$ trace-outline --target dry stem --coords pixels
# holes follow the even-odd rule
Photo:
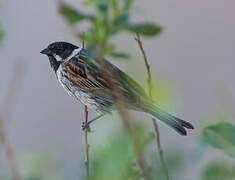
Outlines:
[[[84,130],[84,140],[85,156],[85,160],[86,172],[86,176],[89,177],[89,151],[88,136],[88,131],[86,127]],[[88,112],[86,104],[84,107],[84,124],[86,125],[88,122]],[[85,44],[84,37],[83,38],[84,34],[83,32],[82,47],[83,48],[85,48]]]
[[[135,135],[131,126],[128,119],[129,119],[128,114],[123,107],[119,102],[116,103],[117,107],[118,111],[119,111],[120,117],[123,122],[124,127],[129,135],[130,135],[133,141],[135,150],[137,154],[137,162],[139,166],[143,173],[143,177],[147,180],[151,180],[152,179],[149,175],[148,171],[147,164],[143,155],[142,151],[140,150],[140,146],[138,142],[138,140]],[[123,98],[122,96],[121,98]]]
[[[16,161],[14,156],[13,151],[11,147],[5,134],[4,127],[4,121],[9,120],[10,110],[11,110],[14,103],[13,103],[16,99],[17,93],[18,95],[21,80],[23,71],[22,68],[22,64],[16,64],[15,70],[14,71],[13,78],[10,83],[7,91],[7,95],[5,96],[5,100],[3,103],[4,105],[2,113],[0,115],[0,143],[1,143],[6,155],[6,157],[9,163],[9,167],[11,172],[12,180],[18,180],[20,179],[18,171],[16,164]]]
[[[145,65],[147,72],[148,78],[147,82],[149,93],[150,99],[152,99],[152,80],[151,75],[150,66],[148,62],[146,54],[144,50],[142,42],[140,38],[140,36],[137,32],[136,36],[135,40],[136,40],[138,44],[144,60]],[[159,153],[161,165],[163,169],[167,180],[169,180],[168,170],[167,170],[164,159],[163,152],[161,148],[160,137],[160,135],[157,122],[156,121],[153,117],[152,120],[152,121],[154,128],[154,130],[156,138],[155,138],[157,146],[157,149]]]
[[[19,176],[14,155],[12,149],[9,144],[8,139],[6,138],[3,126],[3,120],[1,116],[0,119],[1,117],[0,122],[0,141],[5,152],[6,157],[9,163],[9,167],[11,172],[12,180],[19,180]]]
[[[89,177],[89,148],[88,139],[88,135],[87,128],[85,128],[84,131],[84,137],[85,153],[85,160],[86,172],[86,176]],[[88,123],[88,112],[87,107],[85,104],[84,109],[85,118],[84,120],[85,124]]]

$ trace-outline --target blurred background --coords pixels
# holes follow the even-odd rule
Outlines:
[[[161,143],[166,157],[174,155],[174,158],[181,157],[181,163],[175,160],[176,166],[182,166],[181,170],[171,179],[200,179],[204,168],[211,159],[226,162],[233,161],[222,153],[215,149],[204,150],[201,145],[200,139],[202,128],[208,124],[223,121],[234,122],[235,88],[234,78],[235,56],[234,52],[235,42],[235,24],[234,20],[235,10],[235,1],[205,0],[160,0],[156,1],[136,1],[132,20],[137,21],[153,21],[160,24],[163,28],[161,35],[154,38],[143,38],[144,47],[147,54],[156,88],[161,95],[156,95],[156,99],[160,96],[159,105],[170,112],[194,124],[196,130],[188,132],[188,136],[182,137],[164,125],[160,124]],[[80,45],[82,44],[74,36],[71,28],[58,13],[56,1],[40,0],[26,0],[16,1],[0,0],[0,11],[1,23],[4,30],[4,37],[0,51],[1,60],[0,83],[0,99],[4,100],[8,90],[9,83],[13,76],[16,64],[20,62],[24,65],[18,96],[14,100],[14,105],[11,111],[9,119],[4,123],[6,135],[12,148],[17,161],[17,165],[21,173],[27,172],[34,168],[47,174],[45,179],[76,179],[83,171],[83,139],[81,127],[83,119],[83,105],[75,101],[66,94],[57,81],[54,73],[50,67],[48,58],[38,53],[50,43],[56,41],[65,41]],[[114,62],[126,72],[145,86],[146,72],[143,66],[143,61],[137,44],[133,35],[123,34],[113,39],[121,50],[128,50],[132,58],[128,61]],[[102,141],[102,137],[115,130],[120,123],[115,116],[107,116],[90,126],[94,132],[89,134],[89,141],[91,148]],[[9,176],[8,163],[0,147],[0,177]],[[137,121],[143,121],[151,131],[151,121],[143,113],[135,113]],[[69,0],[65,2],[85,11],[82,0]],[[96,116],[93,111],[89,111],[89,119]],[[82,27],[77,27],[78,31],[83,31]],[[151,145],[152,150],[155,151],[155,147]]]

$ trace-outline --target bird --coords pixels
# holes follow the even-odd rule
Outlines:
[[[51,68],[53,69],[59,82],[68,94],[88,107],[96,111],[99,116],[92,120],[95,120],[107,113],[111,113],[114,108],[115,102],[114,94],[124,98],[118,98],[126,108],[146,113],[155,118],[163,122],[174,129],[177,132],[182,135],[187,135],[186,129],[194,129],[192,124],[179,118],[174,116],[158,107],[145,92],[145,91],[137,82],[124,72],[107,60],[103,58],[101,60],[96,57],[91,55],[90,51],[67,42],[60,41],[58,42],[54,42],[50,44],[44,49],[40,53],[48,56]]]

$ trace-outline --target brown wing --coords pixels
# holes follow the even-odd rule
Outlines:
[[[89,62],[84,56],[78,56],[80,57],[75,57],[64,63],[63,67],[65,67],[68,78],[74,83],[82,90],[90,93],[96,97],[112,101],[112,96],[110,93],[110,87],[107,81],[103,78],[103,74],[101,73],[99,68],[100,64],[95,61]],[[109,61],[104,60],[104,67],[109,78],[112,82],[110,83],[115,84],[115,92],[121,93],[125,97],[123,100],[128,103],[134,105],[133,107],[138,107],[142,104],[143,100],[142,98],[147,98],[143,89],[131,78],[115,66],[108,62]]]
[[[96,71],[98,69],[94,67],[89,67],[89,65],[83,60],[78,57],[75,57],[64,63],[63,67],[65,70],[66,74],[71,81],[75,84],[82,90],[90,92],[94,92],[95,91],[99,92],[100,90],[104,91],[108,90],[108,86],[105,80],[102,78],[100,73]]]

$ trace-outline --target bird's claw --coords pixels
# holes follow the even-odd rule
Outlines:
[[[89,132],[91,132],[91,129],[89,123],[83,122],[82,123],[82,128],[83,132],[85,129]]]

